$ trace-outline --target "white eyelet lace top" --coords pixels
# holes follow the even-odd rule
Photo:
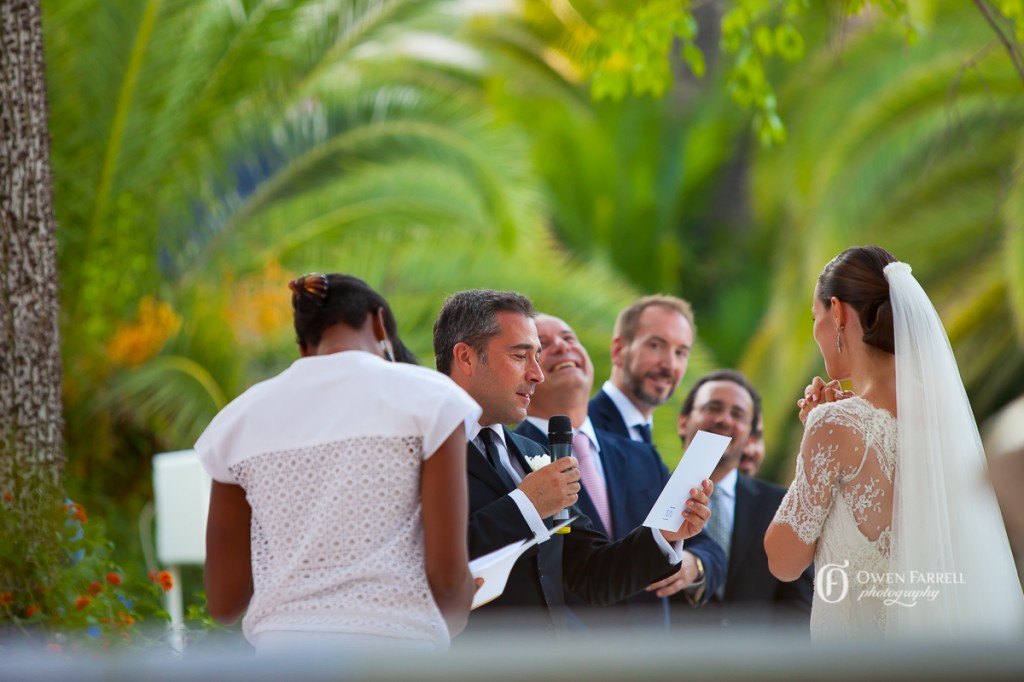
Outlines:
[[[819,405],[808,416],[794,480],[772,523],[789,525],[805,544],[817,543],[815,554],[816,585],[811,618],[811,635],[884,633],[886,629],[886,601],[864,588],[866,583],[875,583],[888,572],[897,448],[897,424],[892,414],[858,397]],[[848,590],[843,594],[831,594],[816,583],[826,578],[828,567],[838,567],[845,575]]]
[[[251,543],[254,592],[242,626],[248,640],[261,633],[290,631],[382,636],[447,647],[450,635],[432,597],[425,573],[420,491],[420,466],[460,424],[477,420],[481,409],[447,377],[426,368],[387,362],[369,353],[353,351],[300,359],[280,375],[252,387],[220,412],[195,445],[201,461],[214,480],[243,487],[252,512]]]

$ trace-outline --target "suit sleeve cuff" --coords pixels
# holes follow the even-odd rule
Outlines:
[[[655,541],[670,565],[676,565],[680,563],[682,559],[682,555],[683,541],[679,541],[674,543],[669,543],[658,529],[651,528]]]
[[[515,502],[525,520],[537,538],[539,543],[546,541],[550,536],[550,531],[545,525],[539,514],[525,493],[518,489],[509,493],[509,497]]]

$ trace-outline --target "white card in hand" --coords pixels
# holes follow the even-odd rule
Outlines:
[[[518,559],[525,551],[538,542],[538,537],[531,539],[518,541],[470,561],[469,568],[471,573],[474,578],[484,577],[484,583],[474,596],[471,606],[472,610],[497,598],[502,594],[513,566]],[[576,519],[575,515],[569,519],[551,528],[548,534],[553,534]]]
[[[684,520],[685,503],[690,497],[690,489],[695,488],[700,489],[702,480],[709,478],[732,439],[728,437],[702,431],[698,431],[654,505],[643,525],[648,527],[674,532],[678,531]]]
[[[469,567],[473,578],[484,577],[484,583],[474,595],[471,608],[474,609],[487,603],[500,596],[503,591],[512,567],[516,560],[528,547],[526,539],[509,544],[500,549],[480,557],[470,562]]]

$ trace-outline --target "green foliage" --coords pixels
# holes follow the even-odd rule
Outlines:
[[[771,452],[795,453],[801,428],[789,408],[810,376],[824,372],[811,336],[808,310],[814,282],[824,263],[841,250],[855,244],[878,243],[910,263],[944,320],[979,422],[1019,393],[1024,361],[1018,323],[1020,316],[1020,268],[1019,177],[1024,110],[1021,82],[1005,52],[985,47],[994,40],[982,16],[967,2],[937,5],[931,25],[912,49],[905,49],[903,37],[884,24],[849,37],[840,55],[822,43],[810,52],[805,66],[780,77],[780,100],[788,105],[788,122],[794,134],[787,145],[756,154],[750,183],[757,220],[765,236],[772,271],[763,319],[740,363],[765,393],[766,431]],[[791,472],[787,460],[771,457],[765,471],[784,480]]]
[[[465,245],[488,243],[500,251],[510,249],[526,225],[540,218],[517,132],[503,128],[483,101],[477,53],[457,36],[467,17],[439,10],[445,2],[319,1],[221,3],[215,0],[138,3],[133,0],[55,0],[45,5],[56,209],[59,223],[69,474],[122,497],[142,491],[143,485],[114,485],[114,473],[139,481],[152,450],[186,448],[225,401],[292,358],[285,283],[296,271],[361,269],[345,257],[353,242],[407,240],[434,229]],[[445,44],[445,50],[415,50],[426,36]]]
[[[150,576],[125,572],[114,558],[114,546],[108,539],[102,523],[88,517],[82,505],[65,500],[51,487],[36,487],[28,500],[7,491],[0,503],[0,535],[6,542],[0,558],[0,620],[5,637],[3,646],[19,646],[23,635],[39,646],[55,651],[82,651],[148,647],[158,642],[168,618],[160,603],[161,588],[170,589],[170,575],[163,573]]]
[[[800,426],[790,409],[807,379],[822,371],[805,313],[813,281],[824,262],[850,244],[878,242],[912,263],[946,319],[980,421],[1008,400],[1021,380],[1021,248],[1019,79],[974,3],[914,3],[913,12],[903,3],[848,3],[839,22],[832,5],[817,3],[734,2],[728,32],[737,56],[744,47],[772,91],[777,111],[786,110],[788,144],[748,153],[735,109],[724,102],[734,56],[699,84],[682,78],[667,98],[607,98],[588,104],[562,87],[528,85],[500,90],[499,106],[530,129],[536,168],[545,181],[554,230],[575,254],[608,263],[643,291],[670,291],[695,302],[703,363],[694,363],[686,380],[693,381],[705,366],[741,366],[766,393],[770,458],[766,473],[785,482],[792,473],[785,457],[795,452]],[[584,54],[578,45],[602,11],[616,12],[625,23],[636,3],[575,3],[582,17],[530,15],[531,29],[561,48],[567,60]],[[658,412],[659,431],[675,418],[668,406]],[[676,450],[670,427],[664,429],[662,452]],[[559,30],[576,38],[558,42]]]
[[[221,2],[172,2],[144,7],[135,2],[55,1],[47,6],[46,29],[53,109],[55,196],[62,234],[61,268],[68,274],[63,325],[70,474],[93,502],[105,495],[127,501],[150,494],[148,462],[154,452],[189,447],[219,408],[253,383],[278,372],[295,358],[286,282],[303,271],[346,271],[363,277],[392,299],[411,345],[429,365],[430,327],[446,293],[470,286],[504,286],[530,292],[542,303],[547,289],[566,291],[554,304],[590,340],[600,376],[607,375],[607,350],[614,313],[636,293],[602,259],[572,258],[544,227],[545,196],[536,180],[530,121],[507,116],[498,88],[538,87],[534,94],[553,93],[568,107],[591,105],[564,81],[542,43],[504,15],[439,12],[444,2],[243,3],[233,12]],[[669,281],[679,262],[668,234],[643,243],[662,254],[657,277]],[[668,227],[670,214],[658,193],[636,195]],[[416,51],[424,35],[443,43],[450,52]],[[640,249],[627,257],[637,271],[646,269]],[[327,12],[315,28],[306,17],[315,7]],[[567,271],[584,284],[577,289],[563,285]],[[622,214],[615,230],[632,229],[629,214]],[[110,177],[98,186],[82,178]]]
[[[834,3],[735,0],[719,18],[705,2],[526,2],[523,18],[498,13],[458,14],[439,1],[258,2],[49,0],[45,5],[57,213],[60,227],[69,473],[88,495],[112,497],[130,507],[149,493],[148,462],[155,451],[188,447],[217,409],[252,383],[279,371],[295,357],[288,317],[287,278],[311,270],[351,272],[367,279],[393,302],[404,338],[429,366],[431,325],[445,294],[471,286],[517,288],[576,328],[595,361],[598,382],[608,375],[608,346],[614,314],[638,293],[677,292],[697,305],[699,344],[687,380],[714,366],[740,364],[766,393],[770,471],[786,478],[777,453],[792,453],[796,428],[789,405],[818,364],[805,318],[810,283],[825,260],[852,243],[879,241],[912,263],[942,307],[980,418],[1001,404],[1021,376],[1022,296],[1020,84],[972,3],[939,3],[933,27],[918,30],[915,2],[846,2],[841,23]],[[658,412],[657,437],[667,460],[678,452],[672,404]],[[997,6],[1019,28],[1019,2]],[[678,74],[676,47],[695,80]],[[750,151],[749,115],[753,139],[777,147]]]
[[[1005,243],[1003,248],[1004,260],[1003,268],[1006,273],[1006,292],[1013,325],[1018,345],[1024,345],[1024,137],[1022,135],[1016,151],[1014,166],[1014,173],[1009,182],[1010,187],[1002,206],[1001,218],[1005,227],[1004,234]]]
[[[649,0],[645,2],[615,3],[612,10],[599,3],[590,3],[596,29],[583,58],[583,66],[590,76],[595,97],[621,99],[630,93],[662,95],[674,81],[669,57],[673,44],[679,43],[683,60],[693,75],[703,77],[706,70],[706,57],[695,41],[698,34],[698,22],[690,2]],[[813,8],[809,0],[734,0],[726,4],[719,21],[721,51],[729,57],[726,88],[734,102],[744,109],[753,110],[752,126],[757,137],[764,146],[782,144],[786,138],[786,129],[778,110],[778,99],[767,68],[775,60],[790,62],[801,60],[805,53],[805,38],[797,24]],[[905,0],[834,2],[848,17],[865,12],[865,5],[877,6],[903,25],[909,43],[916,39],[917,29],[911,19]]]
[[[638,3],[616,3],[616,9],[598,15],[595,39],[590,42],[583,56],[583,63],[590,66],[592,77],[592,91],[595,98],[600,99],[608,97],[621,100],[629,92],[639,95],[649,94],[660,97],[672,82],[671,64],[667,56],[666,46],[678,41],[681,47],[681,55],[694,74],[702,76],[706,68],[703,54],[695,43],[698,29],[696,20],[690,10],[690,0],[650,0]]]

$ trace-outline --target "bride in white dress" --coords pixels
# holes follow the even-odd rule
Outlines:
[[[827,264],[819,277],[813,299],[814,335],[831,379],[851,381],[853,393],[843,393],[836,380],[826,387],[817,379],[799,405],[806,425],[794,480],[764,540],[772,572],[781,580],[793,580],[814,560],[816,573],[810,632],[817,638],[833,636],[998,638],[1018,641],[1024,634],[1024,598],[997,504],[988,483],[981,441],[946,334],[932,304],[906,265],[878,246],[849,248]]]

